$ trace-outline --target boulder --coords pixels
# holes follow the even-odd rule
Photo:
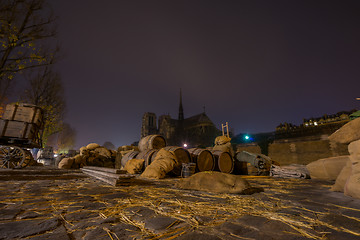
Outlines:
[[[344,188],[347,181],[351,175],[352,173],[352,164],[350,160],[349,160],[343,168],[340,173],[336,179],[336,181],[334,185],[332,186],[330,190],[333,191],[340,192],[344,192]]]
[[[356,141],[360,139],[360,118],[355,118],[357,119],[352,120],[346,124],[329,136],[330,141],[339,143],[348,144],[354,141]]]
[[[234,175],[226,173],[217,172],[213,172],[207,171],[209,172],[200,172],[193,175],[187,178],[180,180],[176,185],[176,187],[183,189],[197,190],[202,191],[217,193],[250,194],[255,192],[259,192],[264,190],[261,188],[252,188],[248,182],[239,175]]]
[[[72,166],[74,162],[74,158],[63,158],[59,163],[58,168],[65,169],[71,169]]]
[[[355,174],[360,173],[360,140],[352,142],[351,142],[348,147],[348,150],[350,154],[350,160],[352,164],[352,174]]]
[[[335,181],[343,168],[346,164],[347,161],[349,161],[349,156],[347,155],[343,155],[345,156],[329,157],[331,158],[320,159],[316,161],[309,163],[306,167],[308,170],[312,179],[329,180],[333,180]]]
[[[351,197],[360,199],[360,173],[356,173],[358,174],[352,174],[347,181],[344,188],[344,194]]]

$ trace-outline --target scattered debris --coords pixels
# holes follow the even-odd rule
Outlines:
[[[292,164],[294,165],[284,166],[279,167],[281,166],[272,165],[270,171],[270,176],[276,177],[287,178],[296,178],[309,179],[310,177],[309,173],[304,165],[302,165]]]

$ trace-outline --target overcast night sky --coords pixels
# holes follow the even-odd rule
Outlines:
[[[179,92],[182,87],[184,114],[188,117],[202,112],[206,106],[206,113],[219,129],[227,120],[236,133],[253,133],[274,131],[276,126],[282,122],[300,124],[303,118],[317,117],[345,110],[360,109],[360,101],[355,100],[360,94],[360,1],[271,1],[267,0],[231,1],[184,1],[170,0],[162,1],[78,0],[74,1],[53,1],[53,9],[59,18],[58,35],[64,57],[57,66],[57,70],[61,73],[65,88],[68,109],[66,119],[77,131],[77,148],[94,141],[100,144],[110,140],[115,146],[126,145],[139,140],[142,114],[153,111],[157,116],[168,113],[175,119],[178,114]]]

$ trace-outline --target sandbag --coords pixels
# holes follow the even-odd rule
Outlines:
[[[216,137],[214,142],[216,146],[217,145],[223,145],[230,142],[231,140],[232,139],[226,136],[219,136],[217,137]]]
[[[86,163],[86,159],[82,156],[79,154],[73,157],[75,162],[78,164],[82,164]]]
[[[360,118],[357,118],[347,123],[339,129],[329,136],[329,140],[335,142],[339,143],[348,144],[354,141],[356,141],[360,139]]]
[[[346,164],[341,171],[337,178],[335,183],[331,188],[330,190],[333,191],[340,192],[344,192],[344,188],[346,183],[350,176],[352,172],[352,164],[350,160],[346,162]]]
[[[86,149],[91,150],[93,150],[99,147],[100,147],[100,145],[96,143],[91,143],[87,145],[86,148]]]
[[[111,158],[111,152],[107,149],[103,147],[99,147],[93,150],[95,154],[96,154],[103,157],[107,158]]]
[[[82,147],[78,150],[80,150],[80,155],[83,156],[88,156],[89,152],[89,151],[86,147]]]
[[[114,168],[114,162],[111,161],[111,159],[106,159],[104,162],[103,167],[110,168]]]
[[[172,171],[177,162],[175,155],[173,152],[164,150],[165,149],[160,149],[155,158],[154,161],[152,161],[150,165],[146,167],[145,171],[142,173],[140,177],[147,178],[152,178],[157,179],[164,178],[168,172]]]
[[[132,174],[136,174],[142,172],[144,167],[144,159],[131,159],[127,161],[124,168],[128,173]]]
[[[340,156],[321,159],[318,160],[313,162],[309,163],[306,167],[308,170],[312,179],[328,180],[332,180],[335,181],[338,176],[343,168],[346,164],[347,161],[349,161],[349,155],[343,155],[345,156]]]
[[[350,154],[350,160],[352,164],[352,174],[355,174],[360,173],[360,140],[352,142],[348,146],[348,150]]]
[[[215,145],[212,149],[213,151],[217,150],[219,151],[226,152],[230,153],[231,156],[234,156],[234,151],[230,142],[227,142],[227,143],[220,145]]]
[[[58,168],[65,169],[71,169],[72,166],[74,162],[74,158],[63,158],[59,163]]]
[[[352,174],[347,181],[344,188],[344,194],[351,197],[360,199],[360,173],[356,173],[358,174]]]
[[[91,166],[104,167],[104,163],[103,159],[96,157],[89,157],[88,159],[87,157],[86,164],[89,166]]]
[[[202,191],[217,193],[224,193],[247,194],[251,194],[251,193],[263,191],[263,188],[252,188],[248,182],[240,176],[231,174],[218,172],[209,171],[207,172],[200,172],[193,175],[187,178],[180,180],[176,185],[176,187],[183,189],[197,190]]]

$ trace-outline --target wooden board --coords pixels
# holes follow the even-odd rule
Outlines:
[[[88,175],[98,179],[109,184],[113,186],[116,186],[118,182],[118,179],[106,177],[99,175],[93,172],[85,171],[87,170],[83,169],[83,172]]]
[[[115,174],[107,172],[96,171],[96,170],[87,169],[81,168],[82,172],[90,176],[107,183],[113,186],[128,185],[133,182],[134,175],[124,174],[123,175]],[[117,177],[113,177],[113,175],[117,175]]]
[[[36,125],[41,126],[43,121],[42,110],[38,107],[34,105],[28,104],[8,104],[3,115],[3,119],[7,120],[18,121],[19,121],[36,124]]]
[[[108,172],[100,171],[92,169],[86,168],[85,168],[80,169],[84,172],[90,172],[98,175],[107,177],[111,178],[120,179],[127,179],[135,177],[133,176],[135,175],[127,174],[117,174]]]
[[[34,124],[23,122],[7,120],[0,119],[0,137],[10,137],[22,139],[35,139],[37,135],[38,131],[38,127]]]
[[[89,166],[85,166],[82,168],[87,169],[97,170],[99,171],[108,172],[118,174],[125,174],[127,173],[126,170],[123,170],[111,168],[103,167]]]

